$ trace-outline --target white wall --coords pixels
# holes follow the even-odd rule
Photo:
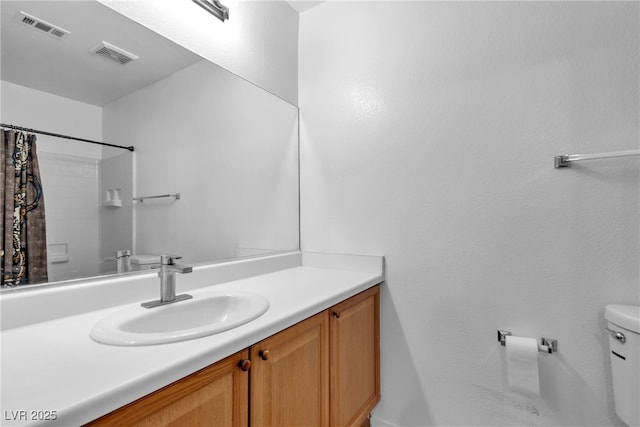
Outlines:
[[[97,275],[99,271],[99,197],[98,193],[99,177],[99,160],[103,152],[99,146],[37,134],[37,148],[46,210],[49,281]],[[1,121],[5,123],[94,140],[102,140],[102,108],[14,84],[1,81]],[[69,262],[51,264],[54,259],[52,251],[61,250],[66,245]]]
[[[99,107],[4,81],[0,81],[1,107],[0,111],[2,122],[15,125],[94,140],[102,141],[102,109]],[[43,135],[37,137],[38,151],[98,159],[102,158],[102,150],[100,146]]]
[[[181,193],[181,200],[165,199],[150,200],[135,204],[136,253],[149,254],[175,253],[183,256],[183,262],[188,263],[234,258],[238,249],[248,248],[272,251],[297,249],[298,243],[297,108],[204,60],[148,87],[104,106],[104,135],[107,140],[126,142],[136,147],[136,196]]]
[[[263,1],[227,0],[222,2],[230,8],[230,19],[223,23],[190,0],[132,0],[128,1],[116,0],[97,0],[107,6],[213,62],[297,106],[297,63],[298,13],[284,1]]]
[[[585,162],[560,171],[553,168],[553,156],[564,153],[585,153],[638,148],[639,3],[608,2],[328,2],[301,14],[299,58],[301,125],[302,249],[386,255],[387,279],[382,296],[382,399],[374,418],[396,425],[543,425],[622,425],[614,414],[603,309],[607,303],[639,304],[638,158]],[[515,335],[558,338],[559,354],[540,358],[541,398],[530,398],[510,391],[505,387],[505,350],[496,342],[496,329],[510,329]]]

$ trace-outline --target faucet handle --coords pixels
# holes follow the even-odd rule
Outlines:
[[[182,258],[182,257],[178,255],[164,254],[160,255],[161,263],[161,265],[172,265],[176,262],[174,261]]]

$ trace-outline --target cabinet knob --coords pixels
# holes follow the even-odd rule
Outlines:
[[[270,354],[269,350],[260,350],[258,356],[263,360],[268,360],[270,356]]]
[[[337,319],[341,318],[340,317],[340,313],[336,311],[333,311],[332,315]]]
[[[245,372],[249,370],[251,367],[251,361],[247,359],[244,359],[239,361],[238,366],[241,370],[241,371]]]

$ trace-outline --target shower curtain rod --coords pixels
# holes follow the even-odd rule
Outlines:
[[[135,147],[131,146],[124,146],[96,141],[55,133],[28,128],[9,124],[0,123],[0,127],[23,131],[56,137],[61,138],[79,141],[118,148],[125,149],[133,152]]]

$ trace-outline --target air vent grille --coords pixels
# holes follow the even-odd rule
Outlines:
[[[65,33],[56,28],[54,28],[49,32],[53,35],[57,37],[61,38],[65,36]]]
[[[109,43],[103,41],[97,46],[92,49],[91,52],[111,60],[121,65],[124,65],[134,60],[138,59],[139,57],[123,49],[117,47]]]
[[[52,24],[45,21],[41,19],[28,14],[22,11],[20,11],[16,16],[15,20],[20,23],[33,29],[57,39],[62,39],[70,34],[70,32]]]
[[[50,32],[53,28],[51,26],[47,25],[42,22],[36,22],[34,25],[34,27],[38,29],[46,32]]]
[[[27,25],[33,25],[37,22],[36,20],[31,18],[27,16],[24,16],[22,20],[22,24],[23,23]]]

